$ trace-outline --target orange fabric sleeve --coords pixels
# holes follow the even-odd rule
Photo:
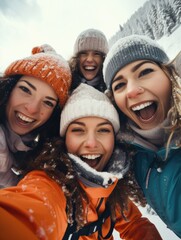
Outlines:
[[[30,229],[26,227],[23,223],[7,212],[7,211],[0,207],[0,239],[3,240],[11,239],[24,240],[38,240],[38,239]]]
[[[115,227],[116,230],[120,233],[120,237],[124,239],[135,240],[162,240],[162,239],[159,233],[154,224],[153,224],[146,218],[142,217],[142,215],[141,213],[135,204],[130,200],[129,203],[127,212],[125,212],[125,217],[126,215],[127,220],[124,220],[121,216],[117,221]]]
[[[15,234],[21,233],[22,239],[28,239],[27,234],[31,240],[35,239],[48,240],[61,239],[67,227],[66,206],[66,201],[63,193],[59,185],[49,178],[44,172],[38,171],[33,171],[27,175],[24,179],[20,181],[18,185],[13,187],[1,189],[0,192],[0,205],[2,214],[4,214],[4,220],[0,214],[0,226],[6,226],[7,230],[0,231],[0,239],[17,239],[19,240],[20,238],[9,237],[5,237],[6,233],[13,236],[13,232],[9,225],[10,223],[14,226],[13,229],[16,229]],[[19,232],[19,227],[23,231]],[[34,234],[34,238],[30,236]]]

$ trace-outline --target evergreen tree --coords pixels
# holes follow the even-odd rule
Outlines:
[[[181,1],[179,0],[173,0],[172,3],[172,5],[176,19],[176,21],[179,25],[181,22]]]
[[[159,31],[157,21],[158,19],[156,6],[155,6],[153,2],[150,6],[150,11],[148,13],[148,19],[149,23],[151,26],[153,31],[154,39],[159,39]]]

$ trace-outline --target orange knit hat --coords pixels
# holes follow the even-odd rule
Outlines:
[[[46,44],[39,47],[34,47],[32,50],[32,55],[29,57],[15,61],[5,70],[4,76],[8,77],[14,75],[26,75],[35,77],[42,80],[46,82],[53,88],[57,95],[59,99],[60,106],[63,107],[68,97],[68,94],[72,80],[71,76],[71,72],[67,62],[62,56],[58,55],[52,47]]]

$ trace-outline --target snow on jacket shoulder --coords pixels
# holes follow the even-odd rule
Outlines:
[[[63,192],[59,185],[51,179],[42,171],[33,171],[26,176],[25,178],[21,180],[17,186],[0,190],[0,216],[4,215],[0,220],[0,240],[9,239],[30,239],[53,240],[62,239],[67,228],[66,204],[66,200]],[[141,214],[135,205],[130,201],[128,210],[126,214],[129,221],[125,221],[122,217],[120,213],[117,213],[117,220],[114,228],[119,232],[121,237],[128,240],[160,240],[161,238],[154,225],[147,220],[149,219],[142,218]],[[98,215],[96,211],[97,204],[99,203],[100,198],[105,198],[99,209],[100,213],[104,211],[106,204],[106,199],[115,187],[116,183],[107,188],[92,188],[81,185],[90,199],[87,216],[89,223],[98,219]],[[98,239],[97,232],[89,236],[81,236],[79,240]],[[103,226],[103,233],[109,231],[110,219],[107,219]],[[12,219],[16,219],[13,223],[13,231],[8,228],[12,225]],[[21,229],[21,237],[20,234],[19,229]],[[113,239],[113,236],[108,239]]]

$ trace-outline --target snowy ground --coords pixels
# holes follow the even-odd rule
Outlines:
[[[141,212],[142,212],[143,216],[145,216],[153,223],[154,223],[158,230],[163,240],[179,240],[180,238],[175,235],[172,231],[168,229],[161,219],[156,215],[153,215],[146,213],[146,210],[142,208],[140,208]],[[122,238],[119,237],[119,235],[115,230],[114,233],[114,240],[118,240]],[[139,232],[139,229],[138,230]]]
[[[180,50],[181,52],[181,43],[180,45],[181,37],[181,26],[180,26],[168,37],[165,36],[158,41],[158,42],[166,51],[171,60],[179,53]]]
[[[181,52],[181,43],[180,45],[181,37],[181,26],[175,30],[169,37],[165,37],[165,36],[157,42],[163,47],[163,48],[166,52],[170,58],[171,61],[176,55],[177,55],[180,50]],[[164,240],[176,240],[180,239],[170,230],[169,230],[159,217],[155,215],[153,215],[146,213],[145,209],[140,209],[144,216],[146,216],[150,221],[154,223],[163,239]],[[116,240],[121,239],[116,231],[114,233],[114,239]]]

